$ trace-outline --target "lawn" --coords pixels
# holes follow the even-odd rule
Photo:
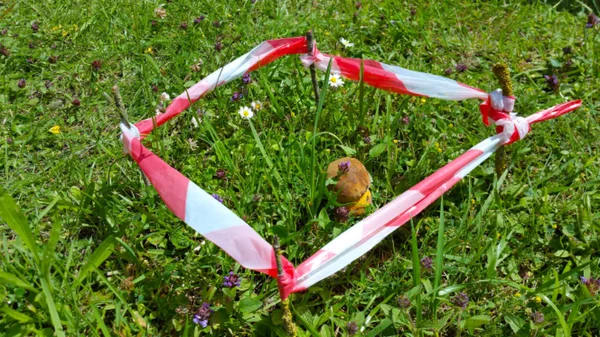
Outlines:
[[[0,336],[288,336],[276,279],[245,268],[174,215],[123,149],[118,109],[102,95],[118,84],[131,123],[162,114],[170,101],[213,72],[267,40],[304,36],[312,28],[319,51],[350,58],[369,59],[413,70],[443,76],[489,92],[501,86],[491,69],[498,61],[509,65],[518,115],[526,116],[569,100],[582,99],[582,106],[570,114],[535,125],[525,138],[506,147],[506,169],[496,173],[493,157],[483,163],[435,202],[349,266],[288,299],[298,336],[600,336],[600,113],[600,19],[600,6],[591,1],[429,1],[244,1],[184,0],[0,1]],[[326,174],[329,163],[346,156],[360,159],[370,174],[372,203],[366,210],[368,216],[496,131],[483,125],[478,100],[451,101],[392,93],[344,78],[342,86],[332,87],[324,71],[316,71],[323,104],[315,102],[311,74],[296,55],[282,57],[247,76],[218,87],[143,140],[144,145],[239,216],[271,244],[279,236],[284,256],[297,266],[363,217],[342,210]],[[242,107],[253,107],[251,119],[239,115]]]

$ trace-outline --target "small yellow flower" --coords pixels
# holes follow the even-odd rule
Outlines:
[[[54,126],[53,127],[49,129],[49,132],[53,134],[58,134],[62,131],[60,131],[60,126],[56,125]]]
[[[394,139],[393,142],[394,144],[398,144],[398,140],[396,139]]]
[[[64,38],[67,34],[68,36],[68,31],[64,30],[62,30],[62,35]]]
[[[454,126],[453,123],[450,123],[449,126],[451,128],[455,127]]]
[[[540,302],[541,304],[542,300],[539,296],[536,296],[534,300],[535,300],[535,302],[539,304]]]
[[[72,26],[74,31],[78,31],[79,29],[78,25],[77,24],[73,24]]]
[[[294,112],[291,112],[291,117],[294,118],[296,116]]]
[[[421,98],[420,102],[421,100],[421,103],[426,103],[426,98]]]
[[[501,235],[498,231],[496,235],[497,239],[500,239]]]
[[[437,150],[440,154],[442,151],[442,149],[438,147]]]
[[[331,35],[330,34],[330,32],[326,31],[324,34],[327,36]]]
[[[515,293],[514,297],[519,298],[523,295],[519,292],[518,292],[516,293]]]
[[[151,46],[149,46],[145,51],[145,53],[149,54],[153,54],[154,52]]]
[[[557,225],[556,224],[552,224],[552,228],[555,229],[557,228]]]

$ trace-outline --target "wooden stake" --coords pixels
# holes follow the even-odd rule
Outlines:
[[[316,70],[314,64],[311,64],[309,68],[310,70],[312,83],[315,97],[315,102],[317,107],[319,105],[320,97],[317,79],[316,76]],[[309,30],[306,36],[307,40],[307,44],[308,54],[312,56],[313,56],[313,52],[315,41],[314,36],[312,30]]]
[[[123,102],[118,86],[112,86],[112,90],[114,101],[107,93],[103,92],[104,97],[109,104],[113,104],[117,107],[117,111],[119,112],[121,122],[130,128],[132,124],[128,121],[128,114]],[[147,176],[140,169],[144,182],[146,186],[150,186],[150,182]]]
[[[293,321],[293,317],[290,308],[289,298],[281,300],[283,315],[283,320],[284,326],[288,333],[292,337],[297,337],[297,329]],[[274,245],[273,245],[275,252],[277,268],[278,272],[278,276],[277,280],[280,292],[280,297],[283,298],[282,293],[282,287],[280,281],[284,274],[281,259],[281,252],[279,240],[278,236],[275,236],[274,239]]]
[[[493,73],[497,78],[500,84],[503,96],[513,96],[513,91],[512,82],[510,77],[510,73],[509,69],[507,65],[503,63],[496,63],[492,68]],[[506,168],[506,158],[505,147],[501,146],[496,152],[495,157],[495,168],[497,176],[500,177],[500,176]]]

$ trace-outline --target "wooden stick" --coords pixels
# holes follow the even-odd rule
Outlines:
[[[493,73],[497,78],[500,84],[502,91],[503,96],[513,96],[513,88],[509,69],[507,65],[503,63],[496,63],[492,68]],[[500,176],[506,168],[506,158],[505,147],[501,146],[497,151],[495,155],[495,168],[497,176],[500,177]]]
[[[311,64],[309,68],[310,70],[312,83],[315,97],[315,102],[317,107],[319,105],[320,97],[317,79],[316,76],[316,70],[314,64]],[[313,52],[315,41],[314,36],[312,30],[309,30],[306,36],[307,40],[307,44],[308,54],[312,56],[313,56]]]
[[[297,329],[293,321],[293,317],[290,308],[289,298],[281,300],[283,315],[283,320],[284,326],[288,333],[292,337],[297,337]],[[280,281],[284,274],[281,259],[281,252],[279,240],[278,236],[275,236],[273,245],[275,252],[277,268],[278,272],[278,276],[277,280],[280,291],[280,297],[283,298],[282,293],[282,287]]]
[[[116,85],[112,87],[112,91],[114,99],[114,101],[107,93],[103,92],[104,97],[109,104],[113,104],[116,106],[120,116],[121,122],[129,128],[133,125],[129,122],[128,117],[127,111],[123,103],[122,97],[119,89]],[[147,176],[143,172],[140,167],[140,172],[142,175],[144,182],[146,186],[150,186],[150,182]]]

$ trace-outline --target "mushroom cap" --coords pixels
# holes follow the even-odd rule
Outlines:
[[[330,185],[329,188],[334,188],[335,191],[339,193],[337,199],[338,202],[343,203],[358,202],[368,189],[371,181],[370,176],[364,165],[357,159],[348,157],[344,157],[329,164],[327,171],[327,178],[334,178],[338,176],[338,167],[341,162],[350,162],[350,166],[348,172],[341,174],[338,178],[336,186]]]

